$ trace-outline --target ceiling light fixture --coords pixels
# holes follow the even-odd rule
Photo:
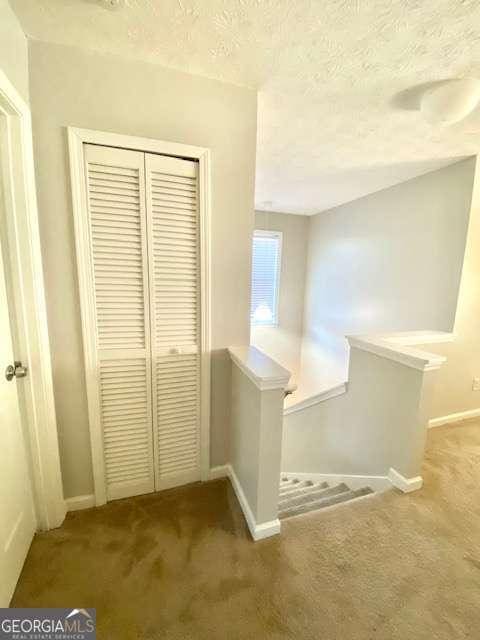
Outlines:
[[[464,78],[462,79],[455,79],[437,84],[425,92],[421,100],[421,111],[427,120],[434,124],[447,126],[462,120],[476,108],[480,101],[480,80],[472,78]]]

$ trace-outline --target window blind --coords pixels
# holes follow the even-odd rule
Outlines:
[[[278,306],[281,260],[281,248],[282,234],[278,232],[255,230],[253,239],[251,313],[251,323],[255,326],[269,326],[278,324]]]

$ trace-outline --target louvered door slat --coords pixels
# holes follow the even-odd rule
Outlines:
[[[197,163],[168,157],[85,144],[85,153],[90,261],[92,271],[96,349],[96,389],[89,388],[89,397],[98,409],[101,424],[107,500],[124,497],[200,479],[200,311],[198,178]]]
[[[149,250],[151,327],[152,335],[152,366],[154,443],[157,489],[200,479],[199,453],[199,397],[200,387],[199,356],[199,240],[197,164],[189,161],[145,154],[147,215]]]
[[[86,176],[92,265],[93,270],[98,364],[97,378],[104,451],[104,460],[107,500],[153,491],[154,484],[151,396],[150,335],[148,295],[148,273],[146,228],[144,154],[132,151],[85,145]]]

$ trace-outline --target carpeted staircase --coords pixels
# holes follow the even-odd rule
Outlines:
[[[344,482],[331,487],[325,482],[315,482],[308,480],[301,480],[294,477],[282,476],[280,483],[279,508],[278,517],[282,519],[318,510],[327,507],[346,502],[373,493],[373,490],[369,487],[363,487],[353,490],[348,487]]]

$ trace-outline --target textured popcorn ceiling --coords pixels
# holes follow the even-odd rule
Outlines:
[[[457,76],[480,76],[480,1],[472,0],[125,0],[123,9],[105,10],[101,0],[10,0],[28,35],[38,39],[79,46],[149,61],[201,75],[259,88],[256,208],[299,213],[314,213],[450,163],[460,157],[476,153],[480,142],[480,110],[461,124],[445,129],[427,124],[416,109],[417,94],[397,95],[421,83]]]

